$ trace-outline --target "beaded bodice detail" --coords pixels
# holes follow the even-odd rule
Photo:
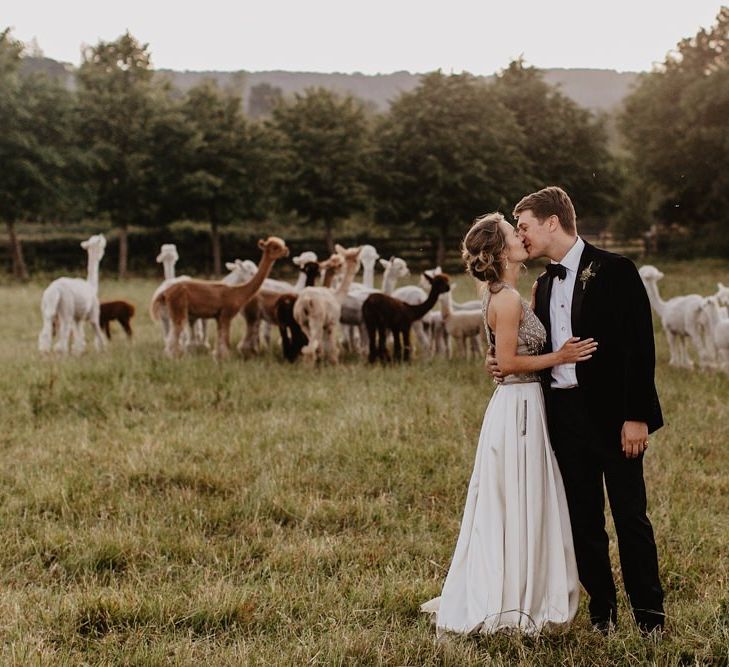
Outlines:
[[[539,355],[546,342],[547,337],[545,328],[527,302],[522,297],[522,314],[519,325],[518,334],[517,355]],[[495,352],[495,336],[488,324],[488,309],[492,294],[497,293],[503,289],[514,289],[503,283],[494,285],[494,293],[488,287],[484,292],[482,313],[485,328],[491,351]],[[509,375],[504,378],[504,384],[538,381],[538,375],[534,373],[516,375]]]

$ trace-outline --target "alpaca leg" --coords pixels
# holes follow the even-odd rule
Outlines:
[[[102,325],[102,329],[108,340],[112,340],[111,339],[110,320],[105,320]]]
[[[367,328],[364,323],[361,323],[358,328],[359,334],[359,354],[366,354],[369,347],[369,336]]]
[[[395,362],[402,362],[402,348],[401,341],[402,331],[398,329],[394,329],[393,334],[394,344],[393,355]]]
[[[385,326],[380,326],[378,333],[379,342],[378,349],[378,355],[379,359],[383,362],[389,362],[390,360],[389,354],[387,348],[387,337],[388,331]]]
[[[170,324],[169,332],[166,340],[165,349],[165,353],[168,357],[173,358],[180,356],[180,347],[184,326],[184,321],[176,321],[172,320]]]
[[[81,355],[85,350],[86,342],[85,337],[85,333],[82,320],[74,320],[72,328],[73,343],[72,344],[72,353]]]
[[[669,365],[675,366],[679,366],[680,362],[678,357],[677,344],[677,337],[670,331],[666,329],[665,332],[669,349]]]
[[[425,354],[425,353],[429,348],[429,338],[425,332],[422,320],[418,320],[413,323],[412,328],[415,333],[418,344],[418,349],[421,354]]]
[[[230,348],[229,344],[230,326],[231,322],[230,318],[222,315],[217,318],[217,331],[218,335],[217,348],[218,357],[221,359],[226,358],[229,354]]]
[[[369,347],[368,362],[373,364],[376,360],[378,355],[377,348],[377,338],[376,328],[373,323],[367,323],[368,337]]]
[[[38,338],[38,350],[43,353],[48,353],[51,349],[54,325],[54,319],[50,318],[44,318],[42,329]]]
[[[250,354],[256,354],[259,350],[260,326],[261,320],[257,318],[246,322],[246,331],[244,336],[239,343],[237,348],[238,352],[246,356]]]
[[[271,339],[272,335],[271,330],[272,328],[270,323],[264,320],[263,327],[263,336],[265,343],[267,349],[271,349]]]
[[[97,300],[92,309],[89,318],[93,328],[95,336],[94,344],[97,352],[105,348],[106,342],[103,332],[99,323],[100,317],[100,307]],[[82,320],[79,324],[79,328],[83,335],[83,323]]]
[[[120,322],[129,340],[133,338],[133,333],[130,322],[129,318],[122,318]]]
[[[402,332],[403,341],[404,357],[404,361],[407,362],[411,359],[411,342],[410,327],[406,327]]]
[[[332,322],[325,326],[324,331],[328,361],[334,365],[338,364],[339,350],[336,335],[336,328],[335,323]]]
[[[64,355],[68,353],[72,324],[72,320],[70,320],[65,317],[61,317],[58,321],[58,333],[56,342],[54,346],[54,350]]]

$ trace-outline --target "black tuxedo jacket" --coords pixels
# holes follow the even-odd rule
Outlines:
[[[573,293],[571,319],[573,335],[583,339],[592,337],[600,344],[592,359],[576,364],[577,381],[585,394],[591,420],[612,435],[619,434],[624,421],[646,422],[650,433],[664,425],[654,379],[655,353],[651,309],[646,291],[635,266],[629,259],[597,248],[585,242]],[[547,330],[547,352],[551,351],[549,303],[552,283],[546,273],[538,278],[535,302],[535,312]],[[547,397],[551,380],[551,369],[542,372],[542,381]]]

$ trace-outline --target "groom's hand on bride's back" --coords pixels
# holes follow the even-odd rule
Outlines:
[[[502,383],[504,376],[498,365],[498,363],[492,351],[489,351],[486,358],[485,367],[486,371],[490,374],[496,383]]]

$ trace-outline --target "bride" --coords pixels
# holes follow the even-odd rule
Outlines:
[[[559,364],[581,362],[589,359],[598,346],[592,339],[571,338],[559,351],[539,355],[547,337],[543,326],[516,289],[522,263],[528,255],[514,228],[497,212],[477,218],[463,240],[462,253],[468,272],[485,283],[483,313],[486,332],[504,378],[494,392],[485,413],[456,547],[440,597],[421,605],[421,611],[433,614],[438,634],[448,631],[458,633],[489,633],[513,627],[529,634],[569,624],[576,614],[579,599],[578,578],[563,482],[548,437],[543,395],[537,372]]]

